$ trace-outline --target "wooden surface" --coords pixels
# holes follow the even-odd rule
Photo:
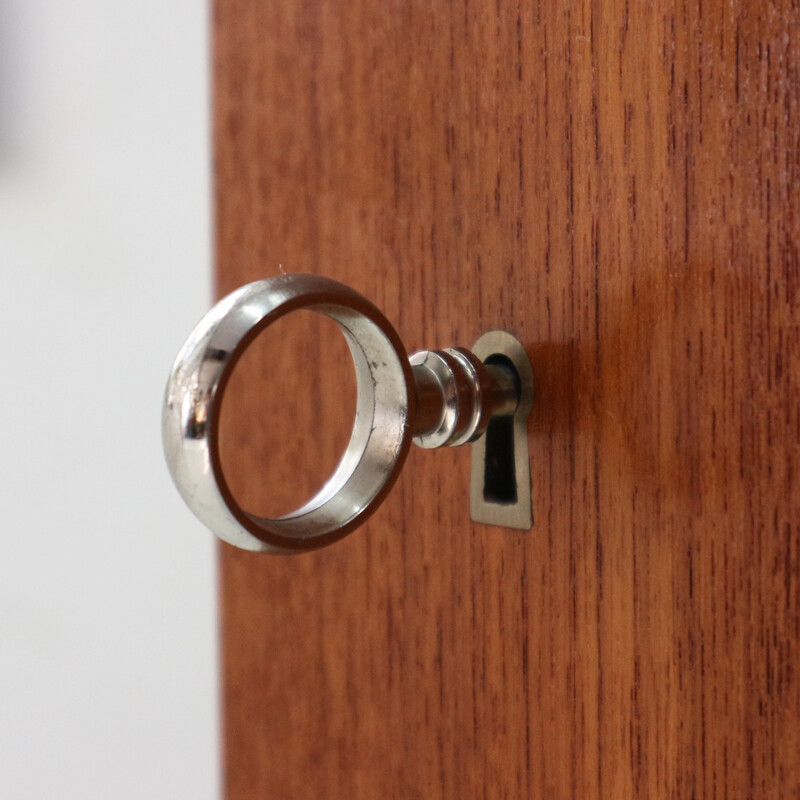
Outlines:
[[[800,796],[800,107],[800,10],[791,2],[475,2],[215,0],[216,191],[219,293],[281,270],[325,273],[358,289],[383,309],[408,347],[468,345],[488,328],[506,328],[528,346],[540,390],[531,421],[534,528],[526,533],[472,525],[468,515],[468,449],[412,453],[391,498],[365,527],[329,550],[299,557],[270,559],[222,547],[224,752],[228,798],[787,798]],[[331,355],[329,337],[285,337],[231,400],[229,453],[239,496],[251,505],[313,487],[321,458],[334,459],[342,440],[307,422],[342,415],[339,391],[324,389],[348,363]],[[290,457],[275,454],[295,434],[294,419],[303,421]]]

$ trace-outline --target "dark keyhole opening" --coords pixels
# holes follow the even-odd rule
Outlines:
[[[514,415],[494,417],[490,422],[485,435],[486,439],[484,471],[483,498],[486,502],[501,505],[512,505],[517,503],[518,497],[514,447]],[[501,367],[513,375],[519,393],[520,382],[518,373],[511,359],[501,354],[494,354],[485,359],[485,364]]]

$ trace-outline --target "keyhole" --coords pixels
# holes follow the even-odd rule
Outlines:
[[[486,432],[486,445],[484,468],[483,497],[486,502],[501,505],[512,505],[517,503],[518,493],[515,460],[514,437],[514,419],[512,415],[492,418]],[[501,368],[513,375],[519,392],[519,374],[510,358],[501,354],[494,354],[485,359],[485,364]]]

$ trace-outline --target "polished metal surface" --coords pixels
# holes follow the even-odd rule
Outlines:
[[[162,432],[167,462],[176,486],[195,515],[221,539],[240,548],[257,551],[296,552],[331,544],[357,526],[378,506],[396,478],[410,444],[415,402],[410,366],[402,344],[392,326],[372,304],[351,289],[327,278],[307,275],[284,275],[248,284],[224,298],[205,315],[178,354],[167,385],[163,409]],[[357,382],[356,416],[350,443],[334,474],[311,500],[291,514],[275,519],[259,517],[241,509],[229,489],[220,464],[218,440],[219,415],[226,383],[237,360],[258,333],[282,315],[301,308],[311,309],[335,319],[345,335],[355,366]]]
[[[463,349],[420,351],[409,359],[396,332],[379,310],[354,290],[324,277],[298,274],[277,276],[244,286],[217,303],[202,319],[179,352],[170,374],[163,405],[162,431],[166,460],[177,488],[195,515],[221,539],[238,547],[254,551],[292,553],[313,549],[335,542],[358,526],[377,508],[396,479],[412,440],[424,448],[463,444],[480,437],[494,417],[520,414],[520,384],[516,375],[501,365],[482,363],[481,357]],[[218,442],[220,410],[227,382],[238,359],[260,331],[284,314],[307,308],[335,319],[347,340],[356,372],[357,388],[356,416],[350,442],[336,470],[316,495],[294,512],[278,518],[260,517],[241,508],[231,493],[221,467]]]
[[[514,484],[514,501],[499,500],[487,492],[487,470],[497,467],[487,463],[487,446],[489,435],[477,439],[472,445],[470,507],[471,518],[475,521],[490,525],[527,530],[533,526],[529,453],[527,428],[534,395],[534,378],[529,359],[521,343],[506,331],[490,331],[481,336],[471,348],[474,356],[484,362],[489,361],[484,367],[491,371],[504,369],[504,363],[513,369],[517,383],[515,395],[517,402],[512,406],[512,395],[506,394],[507,404],[497,409],[494,418],[512,414],[510,452],[502,452],[501,457],[510,459],[511,463],[506,465]]]
[[[419,413],[414,430],[414,443],[425,449],[460,445],[473,441],[485,431],[491,417],[513,412],[517,405],[517,388],[512,377],[502,369],[488,368],[467,349],[424,350],[413,354],[410,359],[421,407],[437,414]]]

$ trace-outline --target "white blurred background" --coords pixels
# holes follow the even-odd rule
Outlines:
[[[160,402],[173,355],[210,300],[209,57],[208,9],[196,0],[146,0],[124,3],[101,0],[4,0],[0,1],[0,329],[4,346],[0,467],[0,798],[208,799],[218,796],[215,573],[213,539],[191,516],[172,487],[160,449]]]

